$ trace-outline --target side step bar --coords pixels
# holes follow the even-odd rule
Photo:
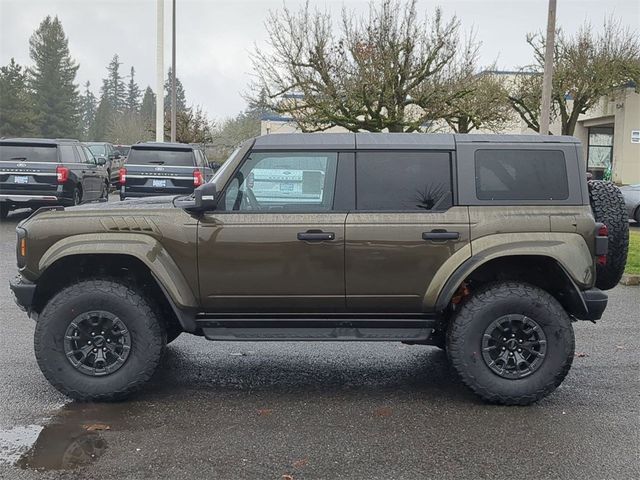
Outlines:
[[[253,318],[244,320],[221,318],[217,319],[196,319],[197,326],[208,340],[244,341],[393,341],[426,342],[432,334],[435,326],[435,320],[428,319],[414,320],[383,320],[379,318],[350,320],[346,319],[301,319],[297,318],[285,319],[263,319],[257,320]]]

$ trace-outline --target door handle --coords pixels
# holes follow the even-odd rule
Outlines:
[[[299,232],[297,235],[297,239],[303,241],[319,241],[334,240],[336,235],[332,232],[324,232],[320,230],[309,230],[306,232]]]
[[[459,232],[449,232],[445,230],[436,229],[429,232],[422,232],[422,240],[442,241],[451,240],[457,240],[461,237]]]

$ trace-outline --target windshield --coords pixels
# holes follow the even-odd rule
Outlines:
[[[104,145],[89,145],[88,147],[91,152],[92,152],[94,156],[105,156],[106,154],[106,149]]]
[[[55,162],[57,162],[57,152],[56,145],[39,145],[17,144],[4,144],[0,144],[0,161]]]
[[[238,147],[232,152],[224,162],[221,167],[217,170],[214,176],[211,180],[211,182],[214,182],[226,172],[233,163],[231,160],[236,156],[239,151],[240,151],[241,147]]]
[[[132,148],[129,153],[126,163],[133,165],[158,165],[181,166],[195,166],[195,159],[192,149],[178,149],[162,150],[155,148]]]

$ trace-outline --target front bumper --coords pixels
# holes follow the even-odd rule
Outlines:
[[[36,284],[28,281],[19,274],[10,281],[10,288],[13,294],[16,304],[25,311],[30,311],[33,305],[35,296]]]

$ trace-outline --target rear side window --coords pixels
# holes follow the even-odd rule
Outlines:
[[[2,143],[0,146],[0,161],[31,162],[56,162],[58,161],[56,145],[36,145],[20,144]]]
[[[67,163],[77,163],[79,162],[84,163],[84,159],[81,159],[75,147],[68,145],[62,145],[58,148],[60,148],[61,158],[62,162]]]
[[[490,150],[476,150],[475,157],[476,191],[479,200],[566,200],[569,195],[566,162],[562,151],[552,150],[526,150],[504,149]]]
[[[357,154],[356,169],[357,209],[373,211],[444,211],[451,207],[453,202],[451,163],[449,152],[361,152]]]
[[[172,149],[162,150],[154,148],[132,148],[128,157],[127,163],[134,165],[156,165],[179,166],[195,166],[194,153],[192,149]]]

